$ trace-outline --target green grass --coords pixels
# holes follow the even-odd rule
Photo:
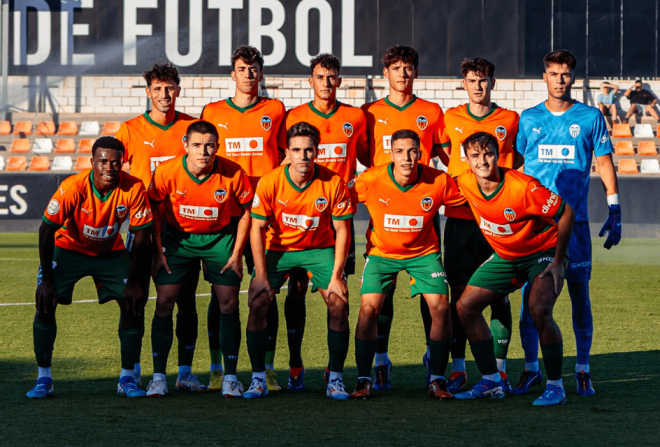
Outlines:
[[[173,391],[168,399],[127,400],[114,395],[120,364],[117,332],[118,310],[115,304],[80,303],[58,308],[58,333],[53,364],[56,398],[31,402],[24,397],[36,377],[31,328],[34,306],[0,306],[0,444],[5,445],[296,445],[308,444],[423,445],[436,440],[454,445],[615,445],[632,442],[638,445],[657,445],[657,424],[660,419],[660,400],[654,386],[660,376],[659,240],[623,240],[619,246],[606,252],[599,241],[594,241],[594,276],[591,287],[595,326],[592,366],[596,396],[587,398],[576,396],[572,373],[575,357],[568,293],[562,293],[554,312],[565,338],[564,378],[568,394],[568,405],[556,408],[537,408],[530,405],[538,393],[494,401],[462,402],[431,401],[426,394],[421,357],[425,349],[418,300],[409,298],[407,286],[397,289],[390,353],[395,365],[392,374],[395,391],[379,393],[372,401],[333,402],[325,397],[322,371],[327,361],[325,306],[318,294],[308,295],[308,318],[303,353],[308,374],[308,392],[296,396],[283,393],[258,401],[224,401],[219,394],[187,395]],[[36,272],[38,267],[37,238],[35,234],[0,234],[0,303],[33,303]],[[206,382],[209,357],[204,318],[209,297],[199,297],[200,333],[193,370]],[[286,385],[288,359],[282,297],[279,301],[280,326],[276,365],[280,385]],[[515,323],[507,370],[514,383],[525,364]],[[147,327],[142,358],[144,374],[151,374],[149,332],[155,302],[150,301],[147,308]],[[351,328],[355,327],[359,303],[359,275],[350,278]],[[73,300],[95,299],[94,286],[88,277],[77,286]],[[249,363],[244,344],[239,363],[239,380],[249,384]],[[351,343],[345,376],[348,388],[353,386],[355,378],[354,350]],[[176,339],[168,365],[170,389],[174,388],[176,365]],[[471,357],[467,358],[470,384],[479,377]],[[244,326],[247,315],[246,294],[241,295],[241,313]],[[520,304],[520,293],[512,295],[515,322]],[[209,293],[209,286],[202,282],[197,293]]]

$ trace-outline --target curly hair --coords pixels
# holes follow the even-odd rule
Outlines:
[[[321,65],[321,67],[331,70],[336,70],[338,75],[340,71],[340,61],[337,57],[332,54],[324,53],[317,56],[310,61],[310,67],[312,75],[314,70],[317,65]]]
[[[143,76],[147,83],[148,88],[154,80],[165,82],[172,80],[178,85],[180,84],[180,79],[179,75],[178,70],[175,66],[168,62],[156,62],[150,70],[144,72]]]
[[[460,70],[463,77],[465,78],[470,72],[493,79],[494,78],[495,68],[494,64],[487,60],[479,57],[473,59],[465,58],[461,64]]]
[[[263,70],[264,62],[263,56],[259,50],[252,46],[244,45],[235,50],[231,57],[232,70],[235,70],[235,65],[238,60],[241,60],[247,64],[252,64],[257,62],[261,70]]]
[[[125,147],[121,141],[116,138],[112,136],[102,136],[95,141],[92,147],[92,157],[96,156],[96,153],[99,148],[104,149],[116,150],[124,154],[125,152]]]
[[[419,55],[415,49],[409,46],[401,45],[395,45],[387,50],[381,61],[385,68],[389,68],[393,63],[402,62],[412,64],[416,70],[419,64]]]
[[[293,125],[287,132],[287,146],[290,146],[290,140],[295,137],[307,137],[311,138],[315,147],[318,148],[320,141],[320,133],[318,129],[314,126],[306,122],[300,122]]]
[[[543,59],[544,65],[546,69],[553,64],[568,65],[571,70],[575,70],[577,63],[576,59],[573,54],[566,50],[556,50],[547,54]]]

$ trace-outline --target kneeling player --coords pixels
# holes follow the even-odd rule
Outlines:
[[[122,369],[117,390],[117,394],[132,397],[143,397],[146,393],[138,387],[134,375],[134,366],[140,350],[145,321],[141,317],[146,301],[145,292],[139,288],[138,266],[148,260],[149,227],[152,223],[151,211],[144,186],[140,180],[122,171],[124,145],[114,137],[101,137],[92,146],[92,168],[66,179],[52,198],[45,213],[39,232],[39,253],[41,264],[37,283],[36,300],[37,310],[33,324],[34,346],[39,372],[35,387],[26,394],[30,398],[45,398],[53,395],[51,368],[52,354],[57,331],[55,311],[58,304],[70,305],[75,284],[85,276],[91,276],[96,284],[99,303],[117,300],[121,310],[119,329]],[[122,224],[127,219],[136,238],[130,256],[126,251],[119,231]]]
[[[326,395],[334,399],[349,399],[349,394],[345,391],[342,373],[349,345],[348,306],[348,291],[343,272],[348,253],[350,220],[353,212],[346,186],[338,175],[326,168],[315,163],[320,137],[319,131],[305,121],[292,126],[287,132],[287,156],[291,162],[263,176],[259,181],[252,208],[253,221],[250,238],[255,268],[250,286],[248,303],[250,308],[247,331],[247,344],[253,372],[251,387],[242,397],[255,398],[267,396],[265,357],[268,346],[268,332],[266,316],[271,301],[293,269],[304,269],[313,282],[313,291],[318,290],[328,306],[329,381]],[[291,391],[302,391],[305,386],[291,387],[291,377],[304,378],[304,369],[300,352],[302,337],[301,333],[297,339],[289,338],[291,375],[289,383]]]
[[[548,380],[545,392],[535,401],[533,405],[554,405],[567,403],[561,379],[563,348],[561,333],[552,316],[554,304],[563,286],[567,248],[574,221],[574,211],[561,197],[542,186],[537,179],[514,170],[498,167],[498,146],[496,138],[484,131],[469,136],[463,143],[471,170],[465,172],[455,179],[479,223],[483,233],[495,252],[473,275],[457,304],[457,310],[478,367],[484,377],[470,391],[454,395],[459,399],[471,399],[489,397],[504,397],[504,384],[499,374],[493,349],[493,338],[482,313],[486,307],[519,288],[528,281],[532,284],[528,307],[539,333]]]
[[[368,170],[355,180],[350,190],[352,199],[366,205],[369,211],[373,225],[371,240],[362,278],[362,299],[355,339],[358,381],[352,397],[367,398],[371,396],[371,368],[378,345],[377,334],[377,321],[387,294],[392,288],[399,272],[405,270],[410,274],[412,297],[421,293],[428,304],[432,320],[429,342],[431,353],[429,394],[438,399],[453,398],[446,390],[445,371],[448,362],[451,333],[451,320],[446,277],[441,260],[441,254],[434,222],[440,206],[465,202],[453,183],[446,173],[419,163],[421,156],[419,135],[409,130],[399,130],[392,135],[390,156],[392,163]]]
[[[156,309],[152,324],[152,345],[154,364],[154,376],[148,387],[147,397],[167,395],[166,365],[173,338],[172,311],[189,271],[197,271],[202,260],[206,278],[212,283],[220,304],[222,348],[226,370],[222,388],[224,397],[241,397],[242,385],[236,380],[236,368],[240,344],[239,289],[242,276],[242,254],[250,224],[249,207],[253,197],[253,192],[246,174],[238,164],[215,155],[218,149],[218,133],[213,124],[199,120],[188,127],[184,146],[187,154],[158,165],[149,189],[149,195],[154,211],[154,252],[153,274],[157,292]],[[191,364],[180,365],[176,387],[180,390],[204,392],[208,388],[199,383],[191,371]],[[230,225],[232,204],[244,209],[235,237]],[[161,214],[166,212],[166,220],[163,226]]]

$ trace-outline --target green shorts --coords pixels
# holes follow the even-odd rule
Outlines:
[[[113,300],[122,299],[125,285],[130,274],[131,266],[130,256],[126,250],[115,251],[101,256],[91,256],[75,251],[55,247],[53,257],[53,272],[57,303],[65,305],[71,304],[75,284],[84,277],[91,276],[97,288],[97,297],[100,304]],[[41,283],[41,266],[38,273],[37,284]]]
[[[404,270],[410,275],[411,297],[420,294],[435,294],[448,295],[446,276],[441,259],[441,253],[437,252],[425,256],[407,259],[392,259],[371,255],[367,256],[362,277],[361,295],[373,293],[387,294],[393,286],[399,272]]]
[[[509,294],[520,288],[528,281],[532,283],[537,275],[543,272],[546,268],[554,259],[555,249],[551,249],[533,254],[517,260],[505,260],[495,253],[485,262],[480,266],[469,281],[468,285],[482,288],[505,294]]]
[[[163,232],[162,243],[167,262],[172,273],[168,274],[163,268],[154,276],[154,284],[159,285],[166,285],[183,284],[190,275],[199,276],[200,260],[204,269],[204,278],[212,284],[240,287],[241,281],[236,273],[232,271],[227,271],[221,276],[220,272],[231,256],[234,244],[234,237],[231,231],[223,231],[213,234],[197,234],[183,233],[167,227]]]
[[[329,248],[287,252],[268,250],[265,253],[267,275],[271,288],[278,293],[280,289],[287,279],[292,269],[299,268],[305,270],[312,281],[313,285],[312,292],[314,292],[318,289],[327,290],[331,279],[335,258],[334,246]]]
[[[445,227],[444,248],[444,264],[446,269],[449,286],[463,285],[467,285],[474,273],[494,252],[481,231],[476,221],[457,218],[447,218]]]

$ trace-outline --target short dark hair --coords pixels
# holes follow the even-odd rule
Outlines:
[[[95,141],[92,147],[92,157],[96,156],[96,153],[99,148],[104,149],[116,150],[122,153],[122,156],[125,152],[125,147],[123,143],[115,137],[111,136],[102,136]]]
[[[310,60],[310,67],[312,75],[314,70],[317,65],[321,65],[323,68],[336,70],[339,75],[341,65],[340,61],[337,57],[332,54],[328,53],[323,53]]]
[[[387,50],[381,61],[385,68],[389,68],[393,63],[402,62],[412,64],[416,70],[419,64],[419,55],[415,49],[409,46],[401,45],[396,45],[387,49]]]
[[[464,140],[463,144],[466,154],[468,149],[473,147],[478,150],[482,150],[490,146],[494,149],[495,153],[499,154],[499,146],[497,140],[494,136],[489,133],[485,132],[478,132],[469,136]]]
[[[421,149],[420,137],[417,133],[411,130],[404,129],[402,130],[398,130],[392,134],[390,143],[393,145],[395,141],[405,139],[411,139],[415,141],[418,149]]]
[[[154,80],[165,82],[172,80],[178,85],[180,84],[180,79],[179,75],[178,70],[175,66],[168,62],[156,62],[150,70],[144,72],[143,76],[147,83],[148,88]]]
[[[315,147],[318,148],[320,141],[320,133],[318,129],[312,125],[306,122],[298,122],[288,129],[287,134],[287,148],[290,144],[290,140],[295,137],[307,137],[311,138]]]
[[[260,51],[256,48],[252,46],[247,45],[243,45],[234,51],[231,58],[232,71],[235,70],[235,64],[238,60],[242,60],[244,63],[249,64],[258,63],[260,70],[263,70],[264,60],[262,55]]]
[[[573,54],[566,50],[556,50],[547,54],[543,59],[544,65],[546,69],[553,64],[568,65],[571,70],[575,70],[577,63],[576,59]]]
[[[473,59],[465,58],[461,64],[460,70],[463,77],[465,78],[470,72],[474,72],[475,74],[488,77],[492,79],[494,78],[495,69],[495,65],[489,61],[482,58],[478,57]]]
[[[217,130],[215,126],[207,121],[200,120],[194,122],[188,126],[185,137],[187,142],[188,141],[192,133],[209,134],[215,137],[217,143],[219,140],[219,135]]]

